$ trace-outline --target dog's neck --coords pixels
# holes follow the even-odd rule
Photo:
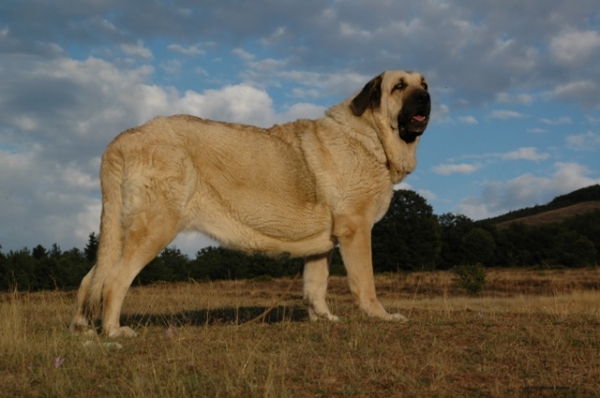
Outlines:
[[[386,165],[389,171],[392,183],[396,184],[400,182],[416,168],[416,150],[420,137],[410,144],[402,140],[397,129],[389,125],[389,121],[379,117],[370,110],[366,110],[369,114],[360,118],[352,116],[352,118],[348,119],[349,105],[350,100],[346,101],[333,107],[326,111],[326,115],[333,119],[337,123],[347,126],[349,135],[356,131],[356,136],[354,138],[360,141],[365,145],[372,148],[374,154],[379,162]],[[363,131],[367,131],[371,130],[374,133],[366,135]]]
[[[385,153],[387,161],[387,166],[389,170],[391,179],[394,184],[401,182],[404,178],[414,170],[416,166],[416,150],[421,137],[418,137],[413,143],[408,143],[401,139],[397,128],[392,128],[387,120],[371,112],[371,117],[373,121],[374,128]]]

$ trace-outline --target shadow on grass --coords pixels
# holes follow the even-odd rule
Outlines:
[[[205,310],[184,311],[179,313],[167,314],[136,314],[122,315],[120,324],[134,327],[145,326],[180,326],[189,325],[193,326],[221,324],[235,324],[239,325],[251,321],[259,323],[298,322],[304,321],[308,319],[308,314],[305,308],[297,306],[280,306],[274,307],[268,312],[264,314],[269,307],[264,307],[255,306],[251,307],[242,307],[236,308],[230,307]]]

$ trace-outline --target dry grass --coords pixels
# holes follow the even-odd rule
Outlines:
[[[331,308],[344,319],[337,323],[307,321],[306,311],[301,302],[301,280],[250,281],[163,285],[131,289],[124,308],[124,320],[141,334],[134,340],[116,340],[122,347],[103,345],[111,340],[102,338],[88,344],[84,336],[70,336],[66,330],[75,294],[59,292],[3,294],[0,303],[0,396],[102,397],[107,396],[146,397],[345,397],[468,396],[581,397],[600,396],[600,271],[593,269],[570,271],[532,271],[502,270],[490,272],[483,296],[472,298],[464,297],[453,283],[451,275],[444,272],[378,276],[377,283],[381,298],[389,308],[401,311],[411,319],[408,324],[388,323],[363,318],[353,306],[344,278],[331,278]],[[265,322],[242,324],[273,304],[277,305]],[[290,293],[282,297],[291,284]]]

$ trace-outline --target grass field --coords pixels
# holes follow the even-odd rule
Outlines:
[[[125,301],[123,321],[140,332],[138,338],[113,340],[69,335],[67,328],[75,292],[5,293],[0,299],[0,396],[89,397],[347,397],[490,397],[581,397],[600,396],[600,269],[576,270],[489,270],[484,294],[474,298],[465,296],[446,272],[381,275],[377,277],[378,292],[386,307],[410,317],[407,324],[381,322],[363,317],[353,306],[345,278],[330,278],[330,307],[342,319],[339,323],[309,322],[301,297],[301,278],[266,281],[243,281],[175,284],[133,288]],[[266,317],[254,319],[272,305],[273,309]]]

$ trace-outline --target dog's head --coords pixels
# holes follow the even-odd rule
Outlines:
[[[377,76],[367,83],[362,90],[350,103],[350,108],[355,116],[361,116],[369,109],[375,113],[379,113],[378,117],[389,119],[389,127],[396,132],[405,143],[413,143],[425,130],[429,121],[431,105],[427,82],[423,76],[417,72],[403,71],[388,71]]]

